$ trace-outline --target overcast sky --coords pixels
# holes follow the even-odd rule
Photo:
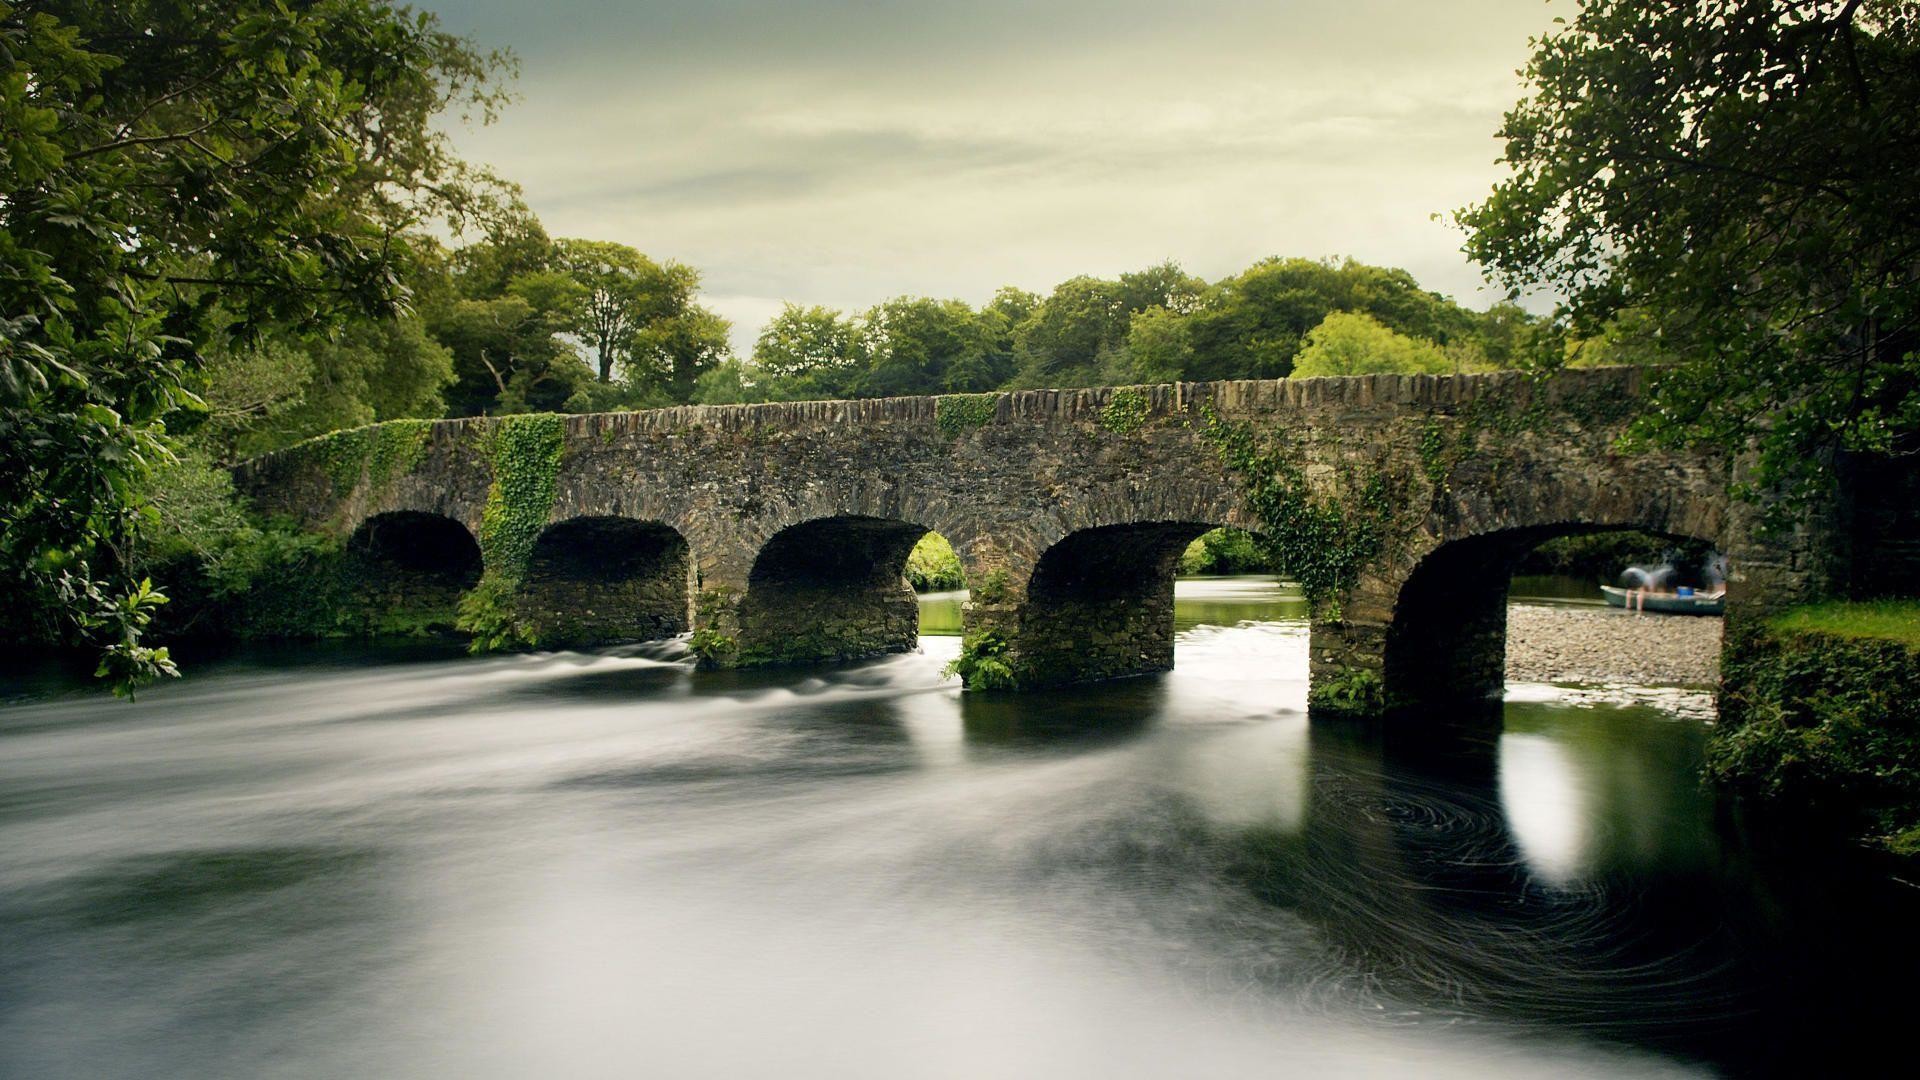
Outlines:
[[[1409,269],[1425,284],[1478,308],[1495,299],[1460,252],[1460,234],[1434,217],[1481,196],[1500,175],[1495,129],[1519,94],[1528,38],[1571,10],[1568,0],[1204,0],[1140,2],[960,0],[424,0],[454,30],[521,57],[520,98],[496,125],[455,135],[463,152],[517,181],[552,235],[612,239],[701,269],[707,304],[734,320],[736,345],[746,346],[783,299],[857,310],[896,294],[922,294],[984,302],[1003,283],[1043,292],[1074,274],[1112,275],[1170,258],[1212,280],[1268,255],[1344,255]]]

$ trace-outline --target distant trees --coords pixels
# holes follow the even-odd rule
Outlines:
[[[1477,313],[1420,287],[1406,271],[1344,261],[1273,258],[1211,285],[1170,262],[1110,279],[1081,276],[1064,281],[1045,297],[1007,287],[979,310],[957,300],[899,297],[852,316],[827,308],[789,305],[763,328],[750,362],[733,362],[701,387],[696,398],[711,403],[984,391],[1010,388],[1283,377],[1290,374],[1478,370],[1518,365],[1532,353],[1534,319],[1512,303]]]

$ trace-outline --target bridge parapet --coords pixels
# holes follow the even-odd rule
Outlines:
[[[841,659],[913,648],[912,600],[899,575],[912,540],[933,529],[955,544],[974,594],[964,616],[971,649],[984,649],[1015,684],[1030,686],[1165,669],[1172,664],[1171,574],[1181,546],[1207,528],[1228,524],[1264,534],[1319,592],[1312,647],[1317,700],[1328,704],[1495,691],[1498,677],[1488,659],[1504,640],[1505,575],[1527,544],[1566,533],[1628,527],[1713,540],[1735,555],[1741,594],[1804,592],[1816,578],[1808,537],[1763,538],[1726,498],[1731,464],[1707,452],[1616,453],[1613,443],[1644,384],[1636,370],[1593,368],[1537,382],[1515,373],[1248,381],[843,401],[680,407],[625,413],[398,423],[316,439],[237,467],[236,484],[259,506],[344,538],[385,513],[435,514],[467,528],[479,544],[501,623],[528,638],[582,644],[691,629],[712,664],[742,664]],[[653,569],[595,583],[590,546],[532,565],[557,533],[597,539],[609,563]],[[641,561],[621,537],[685,554]],[[1398,650],[1409,635],[1455,643],[1446,649]],[[1391,657],[1446,654],[1424,666]]]

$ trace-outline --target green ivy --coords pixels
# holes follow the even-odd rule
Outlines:
[[[492,480],[482,514],[479,540],[485,569],[482,581],[462,602],[460,628],[474,635],[472,649],[476,652],[537,645],[537,636],[513,615],[512,595],[526,572],[537,538],[548,522],[558,489],[558,475],[564,451],[564,418],[554,414],[513,415],[499,420],[482,436],[482,450],[491,467]]]
[[[1108,402],[1101,411],[1099,423],[1104,430],[1117,435],[1128,435],[1139,429],[1148,419],[1151,409],[1147,396],[1137,388],[1127,387],[1112,391]]]
[[[936,399],[936,424],[945,437],[956,438],[968,430],[985,427],[994,420],[997,410],[998,394],[960,394],[942,396]]]
[[[1244,496],[1261,525],[1260,539],[1278,573],[1298,583],[1315,617],[1338,622],[1343,603],[1367,564],[1384,553],[1390,542],[1406,531],[1401,525],[1406,479],[1382,467],[1374,467],[1363,477],[1346,474],[1341,485],[1348,497],[1314,491],[1298,454],[1266,443],[1251,426],[1224,420],[1208,405],[1203,407],[1203,434],[1241,481]]]
[[[304,444],[304,452],[312,456],[329,479],[334,496],[348,496],[364,479],[371,494],[382,491],[394,481],[411,472],[423,455],[430,435],[431,420],[395,420],[318,437]]]
[[[1318,712],[1368,716],[1376,715],[1383,711],[1386,701],[1384,682],[1379,672],[1362,668],[1347,668],[1333,675],[1316,677],[1310,685],[1308,700],[1310,709]]]
[[[943,668],[943,675],[947,677],[958,675],[967,690],[987,690],[1012,689],[1017,686],[1017,679],[1006,657],[1010,649],[1008,642],[998,633],[991,631],[984,632],[964,638],[960,654]]]

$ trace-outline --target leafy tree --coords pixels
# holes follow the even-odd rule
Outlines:
[[[976,313],[963,301],[902,297],[877,305],[862,318],[859,342],[867,367],[856,383],[860,396],[892,396],[938,393],[951,388],[947,378],[956,368],[969,373],[982,369],[982,358],[992,346]]]
[[[1082,276],[1061,283],[1020,325],[1015,333],[1023,364],[1017,380],[1024,385],[1089,385],[1110,380],[1113,371],[1125,371],[1124,349],[1133,315],[1156,306],[1179,313],[1193,310],[1205,285],[1169,262],[1111,280]]]
[[[1824,483],[1835,451],[1914,453],[1920,446],[1920,359],[1916,359],[1920,229],[1920,4],[1882,0],[1723,0],[1708,5],[1589,0],[1572,23],[1538,39],[1525,73],[1534,90],[1508,114],[1501,130],[1513,176],[1458,216],[1469,233],[1466,250],[1516,292],[1544,287],[1564,297],[1551,323],[1554,333],[1587,342],[1627,318],[1611,345],[1635,341],[1674,363],[1655,373],[1653,399],[1635,425],[1638,437],[1670,443],[1760,447],[1760,479],[1801,495]],[[1544,347],[1543,363],[1565,362],[1558,350]]]
[[[584,359],[564,336],[576,323],[584,291],[573,278],[559,271],[534,271],[512,278],[504,295],[486,299],[460,299],[434,314],[430,329],[453,357],[455,381],[446,393],[452,415],[474,415],[536,411],[559,411],[593,376]]]
[[[1372,373],[1438,373],[1452,370],[1452,362],[1438,345],[1397,333],[1368,314],[1334,311],[1309,333],[1292,372],[1295,377],[1354,375]]]
[[[556,244],[557,263],[585,289],[577,332],[594,351],[600,383],[611,383],[616,365],[641,369],[645,360],[664,361],[662,368],[674,380],[675,357],[688,356],[684,363],[697,368],[711,365],[697,354],[702,346],[689,344],[710,332],[713,316],[691,302],[698,284],[698,271],[673,261],[663,265],[628,246],[612,242],[569,239]]]
[[[698,276],[689,270],[686,291],[673,314],[654,318],[635,335],[633,379],[639,386],[662,392],[667,403],[691,402],[698,377],[730,357],[730,322],[707,309],[689,301]]]
[[[1422,289],[1405,270],[1372,266],[1349,259],[1343,261],[1271,258],[1216,284],[1199,303],[1187,327],[1191,351],[1183,378],[1202,380],[1287,377],[1309,333],[1333,311],[1363,313],[1398,333],[1446,344],[1472,332],[1475,316],[1446,298]]]
[[[174,669],[166,653],[142,644],[142,632],[164,597],[133,576],[135,539],[154,516],[143,500],[148,469],[170,457],[167,423],[202,409],[188,386],[203,344],[217,335],[249,337],[271,326],[323,326],[353,315],[388,314],[399,305],[415,227],[437,216],[458,225],[498,204],[496,187],[458,162],[433,118],[450,106],[488,116],[500,99],[489,80],[506,63],[439,29],[434,19],[371,0],[185,2],[181,0],[0,2],[0,267],[0,491],[0,587],[48,638],[92,640],[102,648],[101,672],[122,689]]]

